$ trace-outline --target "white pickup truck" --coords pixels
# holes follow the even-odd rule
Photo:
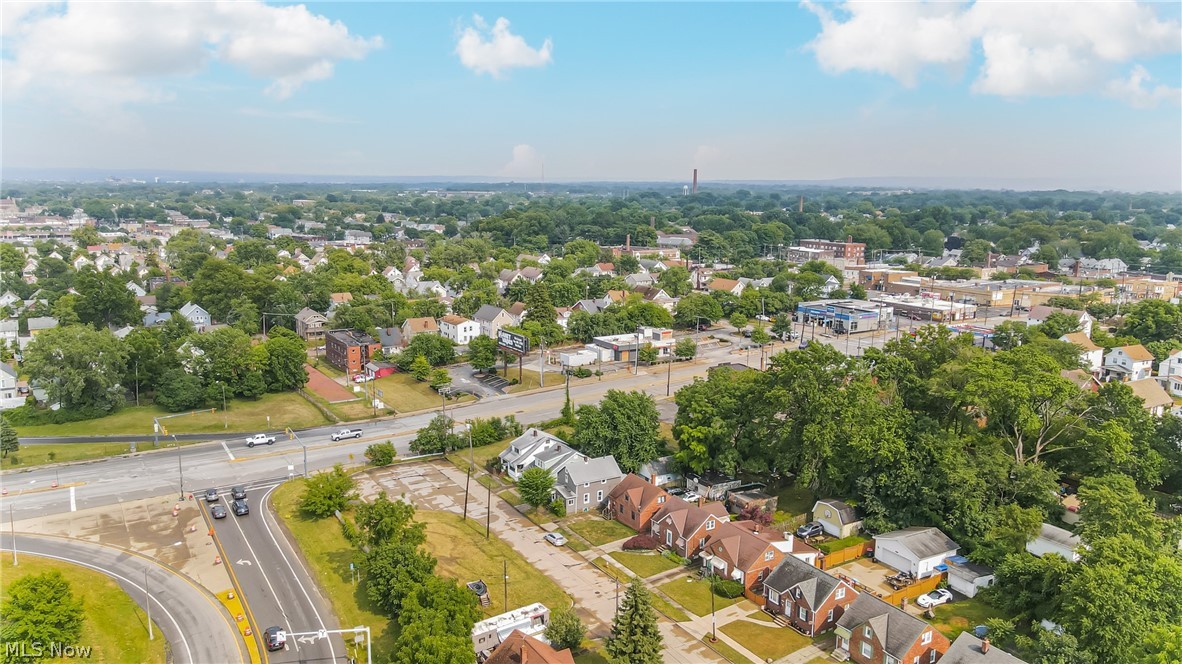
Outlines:
[[[256,445],[260,445],[264,444],[268,445],[272,445],[276,440],[275,436],[260,433],[252,436],[246,439],[247,448],[252,448]]]
[[[332,441],[338,441],[351,438],[360,438],[362,435],[362,429],[343,429],[339,431],[332,433],[330,437]]]

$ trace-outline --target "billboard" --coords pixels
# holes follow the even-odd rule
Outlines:
[[[529,353],[529,341],[527,337],[523,335],[502,329],[498,331],[497,341],[500,348],[506,351],[522,355]]]

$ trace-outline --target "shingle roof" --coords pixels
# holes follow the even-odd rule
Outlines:
[[[662,521],[667,517],[679,533],[683,536],[696,530],[712,516],[725,521],[728,517],[725,506],[720,503],[712,502],[700,507],[677,497],[671,497],[661,509],[653,518],[653,522]]]
[[[305,307],[295,315],[296,320],[307,323],[318,318],[327,321],[326,317],[320,313],[307,307]]]
[[[839,500],[818,500],[817,505],[827,505],[833,509],[840,525],[846,525],[857,522],[861,520],[857,513],[856,509]]]
[[[1146,408],[1150,408],[1166,406],[1171,406],[1173,401],[1169,394],[1162,388],[1160,383],[1156,379],[1150,378],[1127,382],[1126,383],[1136,396],[1144,402]]]
[[[927,558],[959,549],[959,545],[938,529],[933,527],[911,527],[874,536],[874,540],[893,540],[898,542],[920,559]]]
[[[559,473],[561,479],[568,479],[570,484],[575,485],[606,480],[619,479],[622,474],[614,457],[609,455],[604,457],[573,459],[566,463]]]
[[[982,641],[968,632],[962,632],[956,639],[940,660],[941,664],[1026,664],[1024,661],[1002,650],[995,645],[991,645],[988,652],[982,652]]]
[[[1142,344],[1135,344],[1119,348],[1132,359],[1136,361],[1152,361],[1154,357]]]
[[[852,631],[868,623],[888,654],[902,660],[906,652],[920,637],[924,632],[933,629],[928,623],[880,600],[864,592],[856,598],[845,611],[836,625]]]
[[[810,608],[818,607],[842,582],[829,574],[793,556],[786,556],[765,581],[765,585],[780,593],[786,593],[795,588],[799,588],[802,594],[802,598]]]
[[[708,287],[710,290],[723,291],[731,291],[740,283],[736,280],[723,278],[714,278],[709,282]]]
[[[474,320],[481,321],[488,321],[490,322],[496,319],[504,310],[499,307],[487,304],[481,306],[473,316]]]
[[[751,570],[756,563],[762,561],[765,553],[773,545],[768,539],[755,534],[751,528],[754,522],[750,521],[724,522],[713,532],[706,548],[713,554],[720,556],[737,568],[745,572]]]
[[[1078,548],[1081,544],[1080,538],[1070,531],[1047,523],[1041,524],[1039,537],[1045,539],[1065,548],[1072,549]]]
[[[574,664],[574,660],[569,649],[558,651],[546,643],[523,633],[519,630],[515,630],[499,644],[484,664]]]
[[[1081,347],[1083,351],[1092,351],[1101,349],[1083,332],[1075,332],[1062,336],[1061,340],[1074,344]]]
[[[667,492],[659,487],[652,484],[636,474],[628,474],[609,493],[609,500],[622,500],[641,509],[656,500],[663,495],[668,497]]]
[[[412,333],[419,333],[439,330],[438,326],[434,318],[426,317],[419,317],[415,318],[407,318],[404,324],[409,327]]]

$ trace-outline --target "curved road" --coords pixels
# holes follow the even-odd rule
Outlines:
[[[149,612],[162,633],[155,638],[167,638],[171,645],[173,661],[182,664],[226,664],[249,661],[247,655],[240,648],[241,641],[229,615],[213,597],[182,575],[143,556],[128,551],[77,540],[16,533],[17,556],[29,554],[62,561],[92,569],[111,577],[145,610],[145,582],[152,605]],[[5,532],[0,538],[0,548],[8,555],[12,555],[12,536]]]

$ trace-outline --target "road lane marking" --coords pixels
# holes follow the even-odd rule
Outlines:
[[[288,631],[292,631],[290,625],[290,621],[283,606],[279,601],[279,597],[265,572],[265,568],[260,563],[258,571],[262,576],[271,593],[272,598],[282,614],[284,622],[288,626]],[[257,563],[260,559],[254,551],[249,538],[245,533],[240,524],[237,516],[234,520],[235,525],[248,549],[251,558]],[[233,568],[227,565],[228,570]],[[226,500],[225,495],[221,499]],[[251,561],[247,560],[248,565]],[[264,518],[264,526],[266,525]]]
[[[75,491],[76,487],[71,486],[69,491],[70,501],[70,511],[73,512],[77,511],[76,502],[76,495]]]
[[[225,451],[231,461],[235,460],[235,457],[228,447],[227,443],[223,440],[221,441],[221,445]]]
[[[241,631],[235,630],[243,640],[251,637],[255,640],[262,664],[269,664],[269,657],[268,652],[261,640],[259,624],[253,615],[248,603],[244,592],[231,565],[224,565],[231,579],[232,585],[236,592],[246,613],[249,625],[254,625],[254,636],[248,637],[242,636]],[[208,505],[203,502],[199,509],[210,530],[215,546],[223,561],[228,559],[225,550],[217,536],[215,526],[208,514]]]

